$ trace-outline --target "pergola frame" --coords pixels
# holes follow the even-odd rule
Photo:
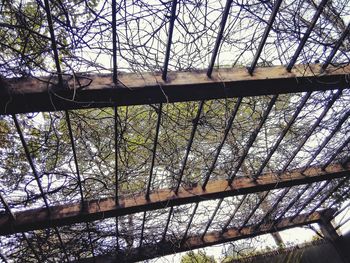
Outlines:
[[[113,73],[105,75],[78,74],[73,77],[62,72],[49,0],[44,0],[43,8],[47,18],[52,51],[56,69],[55,76],[48,78],[9,79],[1,82],[0,115],[12,114],[14,122],[27,158],[45,204],[46,208],[13,212],[8,204],[5,196],[0,195],[1,201],[6,210],[6,215],[0,215],[0,235],[21,233],[39,262],[40,257],[24,232],[54,227],[67,261],[69,261],[64,245],[57,227],[74,223],[86,223],[93,258],[81,262],[114,262],[118,260],[130,262],[188,250],[273,232],[297,226],[331,220],[336,212],[332,210],[316,211],[335,191],[347,182],[349,175],[349,158],[340,164],[330,164],[349,142],[348,138],[322,167],[309,167],[311,163],[348,118],[349,111],[342,117],[335,128],[325,139],[307,166],[300,170],[287,171],[288,167],[308,139],[341,94],[343,89],[349,89],[348,77],[350,66],[336,67],[329,67],[335,54],[349,33],[349,24],[335,45],[331,53],[323,64],[295,65],[299,56],[328,0],[321,2],[287,67],[281,66],[258,68],[256,66],[282,1],[276,2],[253,60],[248,70],[244,68],[223,69],[213,70],[221,44],[232,1],[227,0],[221,19],[221,23],[207,70],[195,72],[168,72],[173,33],[176,16],[177,0],[171,1],[171,10],[165,56],[162,72],[138,74],[117,73],[117,46],[116,1],[112,0]],[[76,151],[68,110],[90,108],[115,107],[115,138],[117,138],[117,107],[128,105],[142,105],[144,104],[159,104],[157,125],[152,152],[152,161],[146,193],[133,198],[125,198],[118,195],[118,170],[117,153],[115,172],[116,184],[115,197],[101,200],[85,200],[82,190]],[[64,204],[57,206],[50,206],[47,201],[16,115],[21,113],[64,110],[79,183],[80,202],[75,204]],[[185,156],[182,163],[176,188],[151,191],[152,177],[163,103],[183,102],[195,100],[201,101],[188,142]],[[181,183],[183,174],[196,131],[204,100],[234,98],[239,98],[229,120],[222,139],[216,150],[216,155],[203,183],[192,188],[181,188]],[[209,180],[241,101],[244,96],[274,95],[259,124],[251,135],[236,168],[227,180]],[[237,178],[236,174],[280,94],[298,92],[308,92],[276,142],[258,171],[254,176]],[[89,228],[89,222],[103,218],[115,217],[144,211],[140,244],[130,252],[118,251],[115,255],[95,256]],[[332,97],[315,123],[308,131],[282,170],[271,174],[262,174],[264,168],[297,117],[312,91],[338,90]],[[239,228],[228,228],[240,206],[239,204],[220,232],[207,232],[224,198],[230,196],[242,195],[242,203],[248,193],[262,193],[267,191]],[[338,180],[336,184],[308,214],[299,214],[303,209],[287,218],[282,217],[314,182],[325,181],[324,187],[333,180]],[[142,246],[146,211],[160,209],[170,207],[162,241],[154,245]],[[195,205],[183,237],[177,240],[167,240],[167,229],[175,206],[191,203]],[[188,236],[188,232],[200,200],[216,199],[220,200],[203,233],[197,236]],[[248,224],[249,220],[271,190],[285,188],[281,195],[259,223],[253,226]],[[303,190],[290,203],[277,220],[269,223],[269,216],[291,187],[306,184]],[[318,194],[314,193],[304,202],[303,208]]]

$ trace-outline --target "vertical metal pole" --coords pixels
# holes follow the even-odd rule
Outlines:
[[[260,43],[252,63],[250,67],[248,67],[248,71],[251,76],[253,73],[259,58],[263,48],[265,44],[269,33],[274,21],[280,6],[282,2],[282,0],[277,0],[275,4],[264,32]]]
[[[212,74],[212,73],[216,59],[221,42],[222,38],[223,38],[223,34],[227,20],[231,6],[233,0],[227,0],[226,3],[225,8],[223,13],[219,31],[217,36],[216,41],[213,52],[211,58],[209,66],[207,71],[207,75],[210,79]]]
[[[335,46],[327,58],[325,62],[322,66],[322,70],[324,70],[328,67],[332,60],[335,55],[339,49],[345,39],[348,35],[350,31],[350,23],[349,23],[346,29],[342,34],[338,41],[337,42]]]
[[[286,69],[287,69],[288,72],[290,72],[294,65],[307,40],[311,33],[318,19],[322,12],[324,7],[326,4],[328,0],[322,0],[322,1],[318,7],[318,8],[310,24],[301,41],[298,46],[296,51]]]
[[[162,104],[160,104],[158,110],[158,116],[156,129],[156,133],[154,141],[153,149],[152,154],[152,158],[150,172],[147,188],[145,197],[147,201],[148,200],[149,200],[151,184],[152,184],[153,171],[156,155],[157,146],[158,142],[158,138],[160,127],[162,111]]]
[[[169,62],[170,54],[172,40],[174,25],[176,17],[176,12],[177,0],[172,0],[171,14],[170,21],[168,37],[166,51],[163,69],[162,78],[165,82],[167,79],[168,66]]]

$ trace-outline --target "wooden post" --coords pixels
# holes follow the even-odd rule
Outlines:
[[[332,224],[331,219],[324,216],[322,216],[321,219],[318,224],[319,224],[321,231],[324,236],[324,238],[330,242],[338,253],[343,262],[346,263],[350,262],[350,254],[344,240],[342,236],[339,236]]]

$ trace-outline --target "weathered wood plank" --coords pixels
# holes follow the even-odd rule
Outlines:
[[[191,250],[238,240],[283,230],[295,227],[314,223],[318,223],[323,215],[330,217],[335,211],[331,209],[327,209],[319,212],[315,212],[309,216],[304,214],[300,215],[293,220],[289,218],[285,218],[278,224],[274,228],[272,222],[261,225],[260,229],[256,231],[255,230],[254,226],[248,226],[239,231],[235,228],[229,228],[223,235],[218,231],[208,233],[203,237],[199,235],[189,237],[184,244],[181,244],[181,240],[172,239],[155,244],[142,247],[143,248],[136,248],[126,251],[120,251],[114,254],[98,256],[93,259],[91,258],[83,259],[76,262],[79,263],[101,263],[124,262],[134,262],[144,260]]]
[[[322,72],[320,65],[297,65],[290,74],[283,66],[257,68],[252,76],[243,68],[218,69],[212,74],[212,78],[208,78],[205,71],[177,72],[169,72],[166,82],[162,80],[161,73],[150,73],[136,74],[118,73],[119,84],[115,85],[112,78],[112,74],[104,75],[87,75],[77,74],[74,78],[64,75],[64,87],[58,86],[56,77],[35,79],[13,79],[0,81],[0,114],[6,114],[30,112],[62,110],[116,106],[186,101],[262,95],[343,88],[349,88],[347,76],[350,72],[350,66],[339,68],[328,67],[327,71]]]
[[[249,177],[236,178],[229,187],[226,180],[209,181],[205,190],[200,186],[189,188],[180,188],[177,196],[172,190],[166,189],[157,190],[151,193],[148,201],[143,194],[136,195],[130,198],[119,198],[119,205],[116,205],[114,198],[110,198],[88,201],[83,205],[81,203],[65,204],[50,207],[52,208],[49,216],[46,209],[35,209],[23,211],[15,213],[16,221],[11,220],[10,215],[0,215],[0,235],[5,235],[20,232],[50,227],[67,225],[82,222],[86,222],[134,213],[159,209],[171,206],[176,206],[205,200],[221,198],[287,187],[315,182],[349,176],[349,165],[345,168],[340,165],[330,165],[325,171],[317,167],[313,167],[306,170],[301,175],[300,170],[296,170],[279,175],[275,173],[266,174],[261,176],[255,181]]]

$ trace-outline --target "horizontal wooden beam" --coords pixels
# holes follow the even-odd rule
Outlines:
[[[118,85],[113,84],[112,74],[104,75],[89,75],[77,74],[74,78],[64,75],[63,87],[58,85],[57,77],[34,79],[9,79],[0,81],[0,114],[8,114],[29,112],[62,110],[116,106],[186,101],[264,95],[345,88],[349,88],[348,77],[350,66],[339,68],[328,67],[327,71],[322,71],[320,65],[297,65],[290,74],[283,66],[257,68],[252,77],[245,68],[217,69],[209,79],[205,71],[177,72],[168,72],[166,83],[162,78],[161,73],[145,73],[141,74],[118,73]]]
[[[290,218],[285,218],[273,227],[273,222],[263,224],[257,232],[254,226],[248,226],[239,231],[235,228],[230,228],[223,234],[219,231],[215,231],[208,233],[203,237],[201,235],[191,236],[181,245],[181,239],[176,240],[176,239],[167,240],[162,242],[140,248],[135,248],[127,251],[120,251],[110,255],[103,255],[92,258],[82,259],[76,263],[104,263],[127,262],[133,262],[150,259],[158,257],[210,246],[238,240],[283,230],[299,226],[320,222],[322,216],[325,215],[329,218],[335,211],[331,209],[327,209],[319,212],[315,212],[308,216],[304,214],[300,215],[293,220]]]
[[[64,204],[51,207],[49,215],[47,209],[35,209],[27,210],[15,213],[15,221],[8,215],[0,215],[0,235],[4,235],[33,230],[66,225],[83,222],[87,222],[134,213],[159,209],[207,200],[247,194],[310,183],[349,176],[349,165],[345,168],[340,165],[337,164],[328,166],[326,170],[316,167],[309,168],[302,173],[298,170],[287,172],[280,175],[273,173],[265,174],[259,177],[256,181],[248,177],[237,177],[229,187],[227,180],[221,180],[209,181],[204,191],[201,186],[197,186],[190,188],[180,188],[177,195],[172,190],[164,189],[155,191],[150,194],[149,200],[146,199],[144,194],[136,195],[130,198],[119,198],[119,205],[116,205],[115,198],[110,198],[88,201],[83,204],[82,203]]]

